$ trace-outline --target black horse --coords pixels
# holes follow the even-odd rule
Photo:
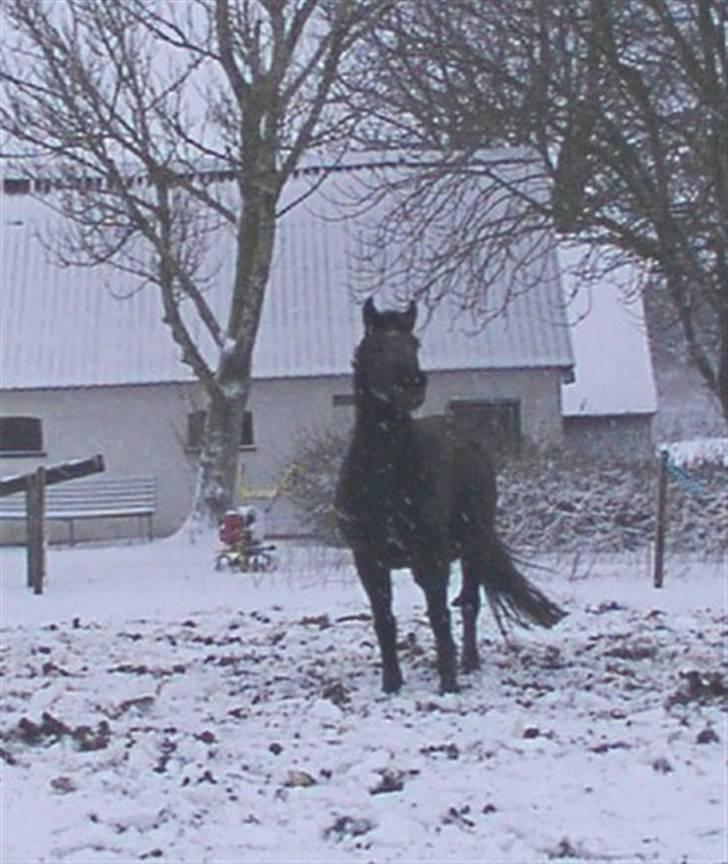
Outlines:
[[[370,298],[363,306],[365,334],[355,353],[354,372],[356,419],[351,443],[341,471],[336,494],[336,508],[340,529],[352,549],[359,576],[370,601],[382,659],[382,681],[384,692],[398,691],[403,681],[397,656],[395,619],[392,612],[391,569],[408,567],[425,594],[429,619],[435,636],[441,692],[458,691],[456,648],[452,637],[447,593],[451,561],[461,559],[463,581],[460,597],[463,625],[462,671],[470,671],[480,666],[476,628],[481,586],[502,630],[505,618],[524,625],[553,626],[566,614],[531,584],[519,571],[495,531],[496,484],[493,466],[486,452],[458,429],[450,418],[442,416],[414,419],[409,415],[424,402],[427,380],[418,363],[419,342],[412,333],[418,311],[412,302],[406,312],[378,312]]]

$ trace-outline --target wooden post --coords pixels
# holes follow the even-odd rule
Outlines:
[[[36,472],[28,477],[28,483],[26,493],[27,531],[27,585],[33,589],[35,594],[42,594],[45,565],[45,535],[44,528],[45,494],[45,471],[44,467],[39,467]]]
[[[664,579],[664,552],[667,524],[667,481],[669,454],[667,450],[663,450],[660,455],[656,512],[656,526],[654,560],[654,588],[662,588]]]
[[[8,477],[0,480],[0,498],[24,491],[26,495],[27,583],[37,595],[42,593],[45,573],[45,486],[105,471],[104,457],[100,454],[87,459],[75,460],[46,468],[40,467],[33,473]]]
[[[34,576],[36,568],[36,552],[37,546],[36,542],[37,526],[37,479],[35,474],[26,475],[25,495],[26,499],[26,556],[27,560],[26,573],[26,581],[27,587],[32,588],[34,584]]]

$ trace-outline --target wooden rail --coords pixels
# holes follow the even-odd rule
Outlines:
[[[51,485],[105,471],[104,458],[99,454],[88,459],[74,460],[45,468],[45,486]],[[0,480],[0,498],[22,491],[27,491],[33,474],[16,475]]]

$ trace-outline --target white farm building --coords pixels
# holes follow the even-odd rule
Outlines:
[[[139,288],[132,278],[104,268],[60,268],[41,239],[57,218],[27,184],[6,179],[0,198],[0,475],[24,473],[37,466],[103,453],[109,476],[153,475],[157,486],[156,535],[172,534],[187,516],[193,493],[204,394],[181,360],[162,320],[162,306],[153,287]],[[496,428],[542,445],[578,446],[595,439],[604,447],[629,428],[631,447],[650,446],[649,427],[655,409],[654,384],[643,332],[631,331],[629,347],[620,348],[619,341],[628,339],[613,305],[571,328],[563,294],[558,256],[552,252],[540,265],[543,275],[535,289],[514,298],[505,313],[475,332],[444,303],[426,322],[422,315],[422,360],[431,380],[423,413],[469,411],[487,434]],[[254,379],[240,453],[242,484],[252,492],[273,489],[288,467],[300,436],[351,420],[351,357],[361,333],[359,306],[352,292],[353,263],[357,253],[357,225],[334,214],[325,185],[347,179],[342,171],[282,218],[254,361]],[[138,531],[135,523],[88,521],[76,533],[86,540]],[[208,297],[212,306],[225,304],[226,273],[233,257],[221,242],[217,274]],[[284,502],[272,511],[269,526],[274,533],[295,530],[295,522]],[[19,525],[0,524],[3,541],[17,539]],[[305,174],[292,182],[311,185]]]

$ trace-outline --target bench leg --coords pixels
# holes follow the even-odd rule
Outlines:
[[[71,546],[75,546],[75,541],[74,520],[70,518],[69,523],[69,540]]]

